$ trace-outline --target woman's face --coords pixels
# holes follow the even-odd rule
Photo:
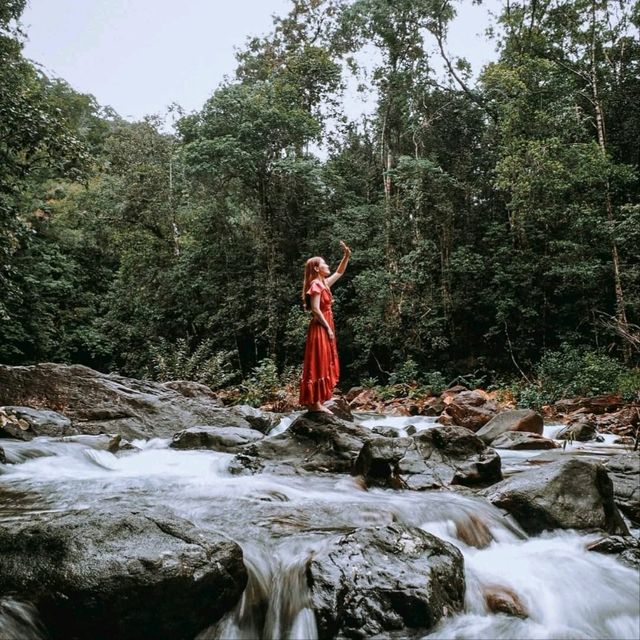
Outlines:
[[[318,272],[318,274],[322,276],[323,277],[327,277],[330,273],[330,268],[326,263],[323,258],[316,268]]]

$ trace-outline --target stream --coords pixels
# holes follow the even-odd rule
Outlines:
[[[558,530],[529,538],[513,520],[485,501],[462,491],[397,491],[386,489],[363,490],[355,478],[344,475],[322,474],[299,476],[266,474],[232,475],[227,469],[234,455],[209,451],[170,449],[168,439],[134,441],[133,448],[114,454],[97,447],[90,436],[60,441],[40,437],[28,442],[2,440],[8,464],[0,464],[0,519],[27,519],[34,513],[87,509],[114,504],[146,508],[161,506],[201,527],[219,532],[240,544],[250,577],[239,605],[215,625],[197,635],[198,640],[272,638],[318,638],[318,633],[304,571],[310,557],[335,539],[356,528],[402,523],[423,529],[455,545],[464,555],[466,588],[464,612],[444,618],[427,636],[418,633],[415,638],[486,639],[615,639],[640,637],[640,589],[638,573],[612,557],[585,550],[600,535]],[[571,443],[562,451],[500,451],[505,476],[566,455],[601,457],[625,451],[607,435],[602,443]],[[46,637],[38,628],[36,612],[26,603],[0,599],[0,636],[4,640],[41,640]],[[526,619],[489,612],[482,592],[496,584],[515,592],[529,615]],[[435,418],[383,417],[363,413],[356,418],[363,427],[386,426],[404,436],[410,424],[418,431],[434,427]],[[462,541],[459,527],[472,527],[480,521],[494,540],[481,550]],[[284,431],[293,418],[288,415],[271,434]],[[551,424],[544,429],[549,438],[556,434],[560,426]]]

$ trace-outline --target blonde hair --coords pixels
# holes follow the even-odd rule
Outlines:
[[[310,308],[310,301],[307,300],[307,292],[311,285],[311,282],[319,275],[315,268],[319,266],[323,259],[322,257],[317,256],[308,259],[305,264],[302,291],[301,295],[303,308],[307,312]]]

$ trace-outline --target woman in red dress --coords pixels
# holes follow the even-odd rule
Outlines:
[[[333,298],[330,287],[341,277],[345,270],[352,251],[341,241],[343,257],[335,273],[330,276],[330,269],[322,257],[316,257],[308,259],[305,266],[302,294],[303,307],[311,312],[313,317],[310,322],[306,342],[303,370],[300,387],[300,404],[308,407],[309,411],[332,413],[328,408],[324,407],[322,403],[330,399],[339,378],[339,365],[332,311]]]

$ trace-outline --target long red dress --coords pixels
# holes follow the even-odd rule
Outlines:
[[[315,281],[306,293],[311,296],[320,292],[320,309],[325,319],[334,333],[334,339],[330,340],[326,329],[314,318],[310,322],[307,335],[302,376],[301,380],[299,401],[301,405],[307,405],[328,400],[332,397],[333,390],[339,379],[339,362],[336,344],[334,323],[332,311],[333,297],[329,288]]]

